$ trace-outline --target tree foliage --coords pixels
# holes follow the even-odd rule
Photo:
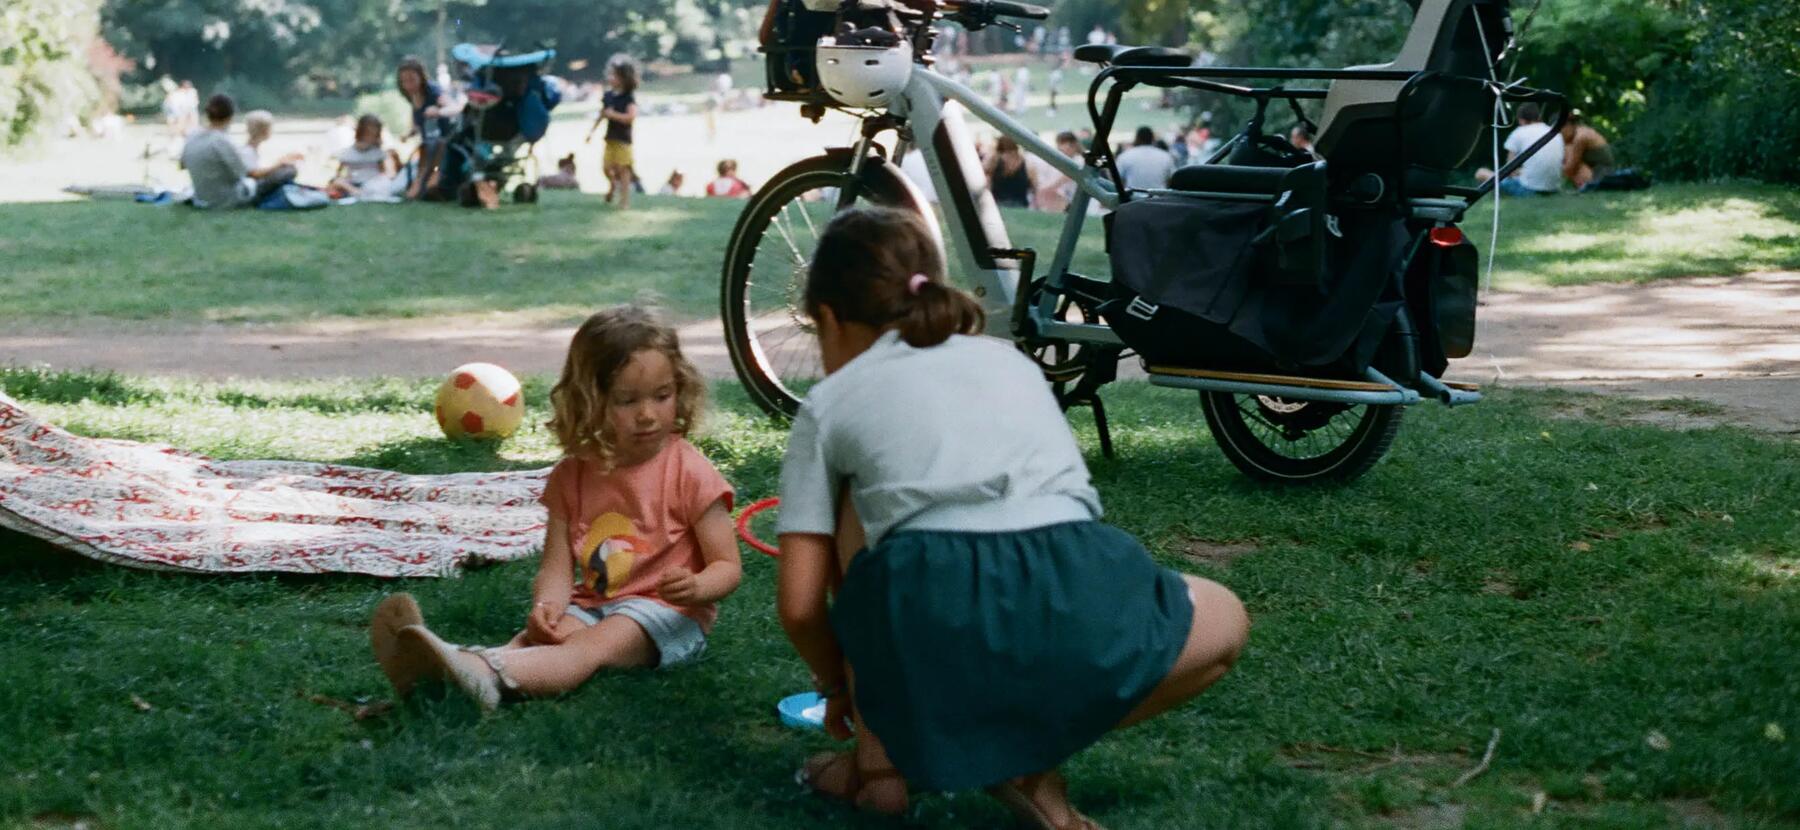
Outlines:
[[[81,114],[98,98],[99,89],[87,64],[86,50],[98,25],[94,6],[84,0],[8,0],[0,9],[0,149],[17,145],[31,137]]]
[[[717,49],[718,33],[737,34],[750,31],[754,24],[750,10],[758,0],[385,0],[105,0],[105,36],[120,52],[138,60],[141,82],[162,75],[193,80],[204,89],[226,88],[250,98],[285,99],[317,93],[350,93],[390,83],[396,59],[410,53],[432,58],[437,52],[440,15],[447,45],[458,42],[503,43],[514,50],[554,45],[564,66],[583,61],[596,68],[620,51],[646,60],[675,55],[697,59]]]
[[[1615,140],[1627,162],[1666,178],[1752,177],[1771,181],[1800,182],[1800,159],[1793,136],[1800,134],[1800,9],[1793,0],[1512,0],[1522,46],[1511,70],[1534,86],[1562,90],[1593,124]],[[1111,7],[1132,42],[1185,45],[1233,65],[1294,66],[1342,66],[1385,61],[1396,53],[1412,17],[1404,0],[1065,0],[1059,15],[1089,19]],[[1247,108],[1224,96],[1194,95],[1190,105],[1238,121]]]

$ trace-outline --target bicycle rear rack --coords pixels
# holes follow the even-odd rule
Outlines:
[[[1410,405],[1424,401],[1421,391],[1405,387],[1372,367],[1366,369],[1364,381],[1357,381],[1195,369],[1180,367],[1146,366],[1150,384],[1164,387],[1277,397],[1288,399],[1330,402],[1354,405]],[[1424,392],[1445,405],[1454,407],[1476,403],[1483,398],[1477,387],[1467,384],[1448,384],[1426,373],[1420,373],[1420,384]]]

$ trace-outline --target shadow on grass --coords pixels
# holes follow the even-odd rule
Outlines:
[[[145,387],[116,373],[0,366],[0,390],[17,400],[59,404],[73,404],[88,401],[117,406],[160,402],[166,397],[161,391]]]
[[[334,460],[333,463],[346,466],[367,467],[411,474],[437,474],[471,472],[498,472],[537,469],[547,466],[540,462],[506,458],[500,454],[502,441],[455,440],[438,437],[424,437],[384,443],[357,454]]]

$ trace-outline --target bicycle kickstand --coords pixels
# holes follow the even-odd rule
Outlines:
[[[1116,377],[1116,355],[1111,359],[1097,360],[1084,372],[1074,388],[1066,392],[1058,391],[1058,402],[1065,411],[1076,406],[1086,406],[1092,410],[1098,438],[1103,455],[1108,461],[1116,457],[1104,404],[1098,393],[1099,388]],[[1113,371],[1102,371],[1101,366],[1110,367]]]

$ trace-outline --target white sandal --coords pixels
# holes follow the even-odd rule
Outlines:
[[[488,653],[492,650],[476,647],[460,647],[446,642],[422,626],[407,626],[401,630],[398,637],[401,647],[430,660],[439,677],[452,683],[477,703],[484,712],[491,712],[498,708],[504,690],[516,693],[519,686],[504,670],[497,655]],[[483,666],[479,669],[463,659],[464,652],[482,658]]]

